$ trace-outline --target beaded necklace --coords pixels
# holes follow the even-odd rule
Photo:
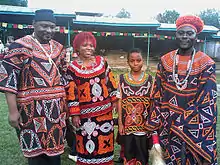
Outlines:
[[[144,72],[142,72],[137,80],[135,80],[132,74],[131,73],[130,71],[128,75],[129,79],[130,79],[134,81],[139,81],[143,79],[144,75]]]
[[[48,60],[51,66],[53,64],[57,70],[59,75],[61,75],[59,70],[56,64],[51,57],[52,55],[52,45],[49,40],[50,50],[50,54],[48,54],[48,53],[43,47],[39,41],[35,38],[35,33],[34,33],[31,35],[30,36],[35,42],[42,50],[44,53],[48,58]]]
[[[78,65],[81,65],[81,69],[83,70],[87,70],[87,66],[84,65],[84,61],[82,59],[81,60],[79,56],[77,60]],[[95,58],[91,59],[89,61],[89,66],[92,66],[92,71],[94,69],[96,65],[97,65],[96,60]]]
[[[35,38],[35,34],[33,33],[31,37],[35,42],[42,50],[44,53],[48,58],[49,63],[52,64],[53,62],[52,57],[51,59],[52,51],[52,45],[49,40],[50,50],[50,54],[48,54],[48,53],[43,47],[39,41]]]
[[[192,70],[192,66],[194,61],[195,55],[195,51],[196,53],[195,49],[193,49],[193,53],[191,58],[192,59],[188,61],[186,75],[185,79],[181,81],[180,80],[178,76],[178,67],[179,59],[177,59],[178,48],[176,51],[173,60],[174,58],[173,67],[173,81],[174,81],[176,86],[178,90],[181,90],[186,89],[189,76]]]

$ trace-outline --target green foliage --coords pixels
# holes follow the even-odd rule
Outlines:
[[[123,7],[120,12],[116,15],[116,17],[121,18],[131,18],[131,16],[130,12],[126,11]]]
[[[163,13],[159,13],[156,17],[156,20],[161,23],[171,23],[171,24],[175,23],[175,22],[179,16],[180,15],[177,11],[173,10],[167,10]]]
[[[27,7],[28,1],[29,0],[1,0],[0,3],[0,5],[7,5],[16,6],[20,6]]]
[[[208,10],[201,11],[199,15],[199,17],[203,20],[205,25],[210,25],[214,26],[218,28],[220,28],[220,11],[215,9],[206,9]]]

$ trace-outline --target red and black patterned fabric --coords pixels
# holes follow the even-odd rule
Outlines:
[[[32,37],[28,35],[15,41],[15,42],[11,44],[9,50],[5,56],[0,66],[0,91],[13,93],[17,95],[17,106],[22,119],[21,128],[18,132],[18,136],[21,148],[25,157],[34,157],[43,154],[50,156],[60,155],[64,150],[64,137],[63,132],[66,126],[65,122],[66,118],[66,97],[65,90],[62,83],[62,78],[59,73],[62,73],[62,66],[64,63],[65,52],[62,50],[63,46],[57,42],[53,40],[49,43],[52,44],[52,52],[50,52],[50,44],[41,44],[51,57],[56,65],[49,63],[48,58],[38,44],[34,41]]]

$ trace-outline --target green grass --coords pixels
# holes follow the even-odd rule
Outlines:
[[[217,73],[216,76],[217,83],[220,84],[220,73]]]

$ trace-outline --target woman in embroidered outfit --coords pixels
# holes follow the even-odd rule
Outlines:
[[[209,56],[202,52],[195,50],[194,46],[197,36],[203,29],[203,22],[199,17],[193,16],[184,16],[177,19],[176,24],[177,28],[176,37],[179,47],[179,49],[170,52],[161,57],[161,61],[158,66],[154,88],[153,99],[154,104],[147,125],[148,129],[152,131],[157,129],[161,144],[165,151],[165,159],[167,164],[181,164],[192,165],[196,164],[203,165],[208,164],[210,165],[217,164],[216,149],[216,119],[217,113],[216,100],[217,96],[216,89],[215,63]]]
[[[141,50],[134,48],[128,54],[127,61],[128,59],[128,64],[131,69],[132,70],[128,73],[120,75],[120,79],[119,88],[120,94],[116,96],[119,98],[118,107],[119,118],[118,121],[119,127],[119,131],[120,135],[124,135],[124,158],[125,156],[124,164],[129,165],[137,164],[140,165],[146,165],[148,162],[148,156],[149,158],[148,150],[151,144],[146,131],[145,126],[146,116],[147,118],[150,106],[150,96],[152,84],[152,76],[147,74],[142,71],[143,61]]]
[[[112,115],[113,103],[116,99],[117,86],[113,75],[106,61],[100,56],[94,56],[94,52],[96,47],[96,39],[91,33],[87,32],[80,32],[75,38],[73,42],[73,47],[78,53],[78,58],[72,62],[68,68],[67,73],[67,79],[71,80],[67,88],[67,94],[69,111],[72,118],[73,124],[79,129],[76,133],[77,147],[77,164],[93,164],[106,165],[113,164],[113,156],[114,144],[113,140],[114,136],[113,129],[113,117]]]
[[[62,65],[65,64],[64,59],[66,53],[62,51],[63,46],[59,43],[51,39],[55,32],[55,18],[52,10],[42,10],[36,10],[33,26],[34,26],[34,34],[26,36],[17,40],[10,45],[9,50],[5,56],[0,67],[0,90],[5,93],[9,109],[9,122],[11,126],[16,128],[17,130],[21,148],[25,157],[28,157],[28,163],[31,165],[35,165],[37,164],[44,165],[48,164],[53,165],[59,165],[61,161],[59,155],[64,152],[64,141],[63,132],[65,128],[66,110],[65,90],[61,81]]]

